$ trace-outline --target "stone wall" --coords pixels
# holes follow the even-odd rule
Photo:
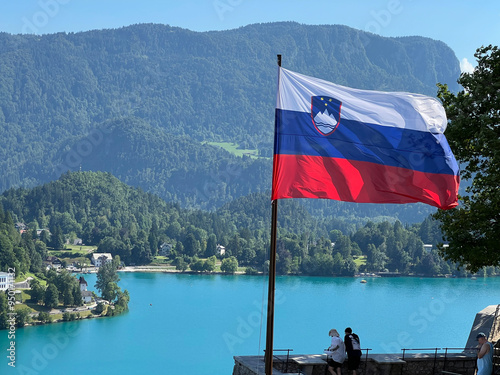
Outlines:
[[[402,361],[402,354],[389,354],[385,355],[377,354],[370,354],[368,357],[364,356],[360,366],[360,374],[366,375],[441,375],[443,370],[463,375],[474,375],[476,366],[476,356],[472,354],[456,353],[444,355],[424,354],[420,353],[406,356]],[[233,375],[265,375],[264,361],[264,357],[251,356],[242,356],[240,357],[234,357],[235,361],[235,365],[233,371]],[[290,356],[288,368],[288,373],[292,373],[296,374],[301,370],[293,361],[294,356]],[[325,375],[326,365],[315,365],[312,371],[312,375]],[[273,375],[283,374],[281,364],[275,363]],[[342,370],[342,374],[349,374],[346,361]]]
[[[418,355],[403,359],[406,363],[403,367],[403,374],[414,375],[418,375],[441,374],[443,370],[456,373],[463,375],[474,375],[476,367],[476,356],[471,354],[470,355],[462,354],[450,354],[445,359],[444,355],[438,355],[436,359],[434,359],[434,355]]]
[[[500,339],[500,305],[491,305],[477,313],[471,328],[469,337],[467,341],[466,346],[468,348],[476,347],[478,343],[477,342],[476,337],[479,332],[484,332],[487,336],[489,341],[494,343]]]

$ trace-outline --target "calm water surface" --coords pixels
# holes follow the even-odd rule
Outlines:
[[[121,273],[120,286],[131,294],[130,312],[117,317],[18,329],[16,333],[16,369],[9,368],[5,354],[0,363],[0,374],[110,374],[198,374],[231,375],[234,355],[262,355],[265,348],[266,315],[262,314],[267,300],[267,278],[251,276],[204,276],[165,274]],[[400,352],[401,348],[459,347],[465,345],[476,313],[489,305],[500,302],[500,278],[470,279],[370,278],[363,284],[356,278],[279,277],[276,284],[275,328],[274,348],[292,348],[295,354],[320,353],[329,343],[328,330],[336,327],[340,332],[349,325],[361,338],[362,347],[373,349],[373,353]],[[7,352],[7,331],[0,331],[0,342],[3,353]],[[95,275],[84,275],[91,290],[95,282]]]

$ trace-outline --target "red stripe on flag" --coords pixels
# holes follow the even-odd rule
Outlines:
[[[353,161],[345,159],[302,155],[274,155],[273,183],[272,200],[286,198],[317,198],[364,203],[395,203],[399,204],[421,202],[445,209],[449,209],[459,205],[456,201],[460,177],[452,175],[426,173],[397,167],[393,167],[361,161]]]

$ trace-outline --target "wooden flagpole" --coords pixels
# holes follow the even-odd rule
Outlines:
[[[274,311],[275,289],[276,267],[276,243],[277,221],[277,215],[278,199],[272,201],[271,235],[270,252],[269,277],[268,296],[267,319],[266,345],[265,356],[265,375],[272,375],[273,367],[273,343],[274,321]],[[281,55],[277,55],[278,66],[281,67]]]

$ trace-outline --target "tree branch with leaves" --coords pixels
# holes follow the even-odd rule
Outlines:
[[[500,266],[500,252],[497,247],[500,242],[500,229],[499,225],[500,213],[500,80],[500,52],[497,46],[490,45],[476,50],[477,66],[472,73],[462,73],[458,82],[464,89],[456,94],[449,91],[447,85],[439,85],[438,95],[444,106],[448,117],[449,123],[446,135],[452,149],[461,166],[461,179],[467,183],[465,193],[461,194],[459,207],[446,211],[439,211],[433,216],[441,222],[445,240],[449,242],[449,247],[441,249],[442,254],[448,259],[456,262],[474,272],[485,266]]]

